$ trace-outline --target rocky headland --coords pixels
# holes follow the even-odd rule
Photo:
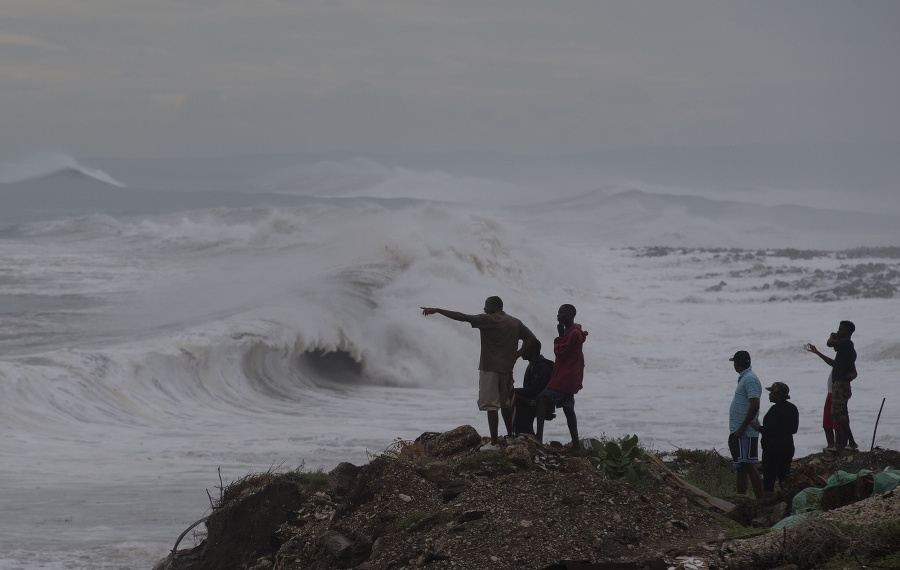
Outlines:
[[[463,426],[442,434],[425,434],[415,442],[399,442],[361,467],[344,462],[328,473],[267,473],[251,475],[222,487],[191,548],[177,550],[157,564],[155,570],[319,570],[340,568],[373,569],[597,569],[816,568],[849,553],[857,560],[890,560],[900,545],[900,490],[873,496],[870,476],[822,497],[823,511],[792,527],[773,531],[770,526],[789,513],[790,498],[802,488],[821,486],[834,471],[900,469],[900,452],[881,450],[829,456],[818,454],[794,461],[791,483],[770,502],[759,502],[742,497],[712,497],[679,476],[692,468],[690,454],[609,458],[600,442],[591,439],[590,449],[577,454],[557,443],[542,445],[524,435],[506,444],[501,452],[479,452],[483,439],[472,426]],[[713,463],[698,469],[727,472],[728,461],[714,453],[702,456]]]

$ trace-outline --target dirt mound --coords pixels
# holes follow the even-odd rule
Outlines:
[[[201,545],[160,562],[157,569],[194,569],[319,570],[338,568],[376,569],[425,567],[436,570],[455,568],[538,569],[576,567],[570,560],[593,564],[579,568],[664,568],[678,565],[675,556],[688,556],[698,568],[727,567],[722,556],[726,534],[741,528],[696,495],[652,461],[640,463],[641,480],[633,482],[605,477],[592,458],[521,437],[498,452],[480,452],[481,438],[471,426],[463,426],[452,431],[397,446],[361,467],[343,463],[328,475],[328,481],[319,490],[302,481],[275,475],[247,479],[226,490],[221,504],[207,522],[207,538]],[[817,478],[815,468],[799,461],[797,470]]]

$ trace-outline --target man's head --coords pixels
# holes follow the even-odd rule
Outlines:
[[[777,401],[790,399],[789,391],[790,391],[789,387],[785,383],[779,382],[775,382],[770,386],[765,389],[770,392],[770,400]]]
[[[488,314],[492,314],[503,309],[503,302],[499,296],[492,296],[485,299],[484,312]]]
[[[539,340],[535,339],[534,343],[530,347],[530,348],[523,353],[521,357],[530,362],[537,360],[540,356],[542,346]]]
[[[728,359],[734,363],[734,368],[737,372],[741,372],[745,370],[751,366],[751,358],[748,352],[743,350],[740,350],[735,353],[733,357]]]
[[[558,311],[557,318],[558,322],[563,325],[568,326],[572,324],[576,315],[576,310],[574,306],[570,304],[564,304],[560,306]]]
[[[850,338],[855,331],[855,326],[853,322],[845,320],[840,321],[838,331],[838,336],[844,338]]]

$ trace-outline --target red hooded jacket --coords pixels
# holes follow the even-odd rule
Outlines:
[[[555,361],[551,377],[547,387],[565,394],[576,394],[581,390],[583,383],[584,363],[583,344],[588,334],[578,323],[574,323],[566,329],[564,336],[554,338],[554,347]]]

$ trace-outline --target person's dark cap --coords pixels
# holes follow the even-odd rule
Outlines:
[[[736,352],[733,357],[728,360],[740,363],[751,364],[751,357],[747,351],[742,350]]]
[[[775,382],[770,386],[765,389],[769,391],[781,395],[785,399],[790,399],[789,391],[789,387],[785,383],[779,382]]]

